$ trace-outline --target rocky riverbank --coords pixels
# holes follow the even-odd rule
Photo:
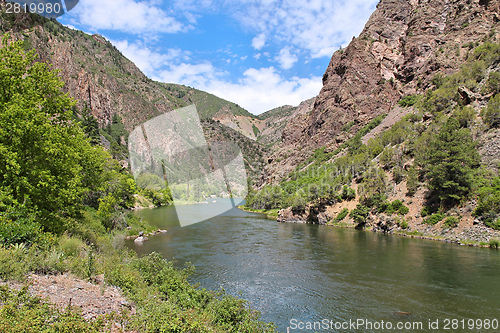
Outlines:
[[[401,217],[392,215],[370,213],[363,227],[364,230],[389,234],[394,234],[416,238],[442,241],[464,245],[489,247],[492,240],[500,239],[500,231],[494,230],[482,224],[479,220],[466,217],[459,227],[446,227],[443,222],[433,225],[422,223],[422,218],[408,218],[409,223],[405,221],[406,225],[401,226]],[[309,206],[302,212],[294,212],[291,208],[283,209],[278,212],[277,222],[284,223],[306,223],[348,228],[360,228],[349,216],[340,221],[333,222],[337,209],[327,206],[313,207]]]

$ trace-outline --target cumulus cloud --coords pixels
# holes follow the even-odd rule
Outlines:
[[[280,51],[280,52],[276,58],[276,59],[280,64],[281,67],[286,70],[292,68],[293,66],[298,60],[297,56],[291,53],[289,48],[285,48]]]
[[[311,57],[316,58],[327,56],[329,58],[338,47],[350,41],[352,37],[359,34],[379,0],[290,0],[284,1],[262,0],[176,0],[175,3],[178,9],[206,11],[224,10],[248,29],[258,34],[252,41],[252,46],[258,50],[263,47],[265,42],[279,42],[309,51]]]
[[[121,40],[115,41],[111,40],[111,43],[117,47],[123,54],[126,57],[134,63],[147,75],[150,76],[154,75],[156,71],[165,66],[170,62],[177,62],[184,61],[189,59],[189,52],[183,51],[179,49],[169,49],[162,53],[151,50],[149,47],[145,46],[141,43],[131,43],[126,40]]]
[[[96,30],[102,29],[113,30],[135,34],[160,32],[167,33],[176,33],[190,28],[183,24],[174,17],[173,13],[169,13],[162,9],[159,2],[154,0],[146,1],[122,0],[80,0],[78,5],[69,13],[69,17],[76,24],[86,26]]]
[[[252,43],[252,47],[258,50],[262,49],[265,45],[266,41],[266,35],[263,33],[260,34],[253,38]]]
[[[235,83],[226,80],[226,73],[218,70],[209,61],[198,65],[184,64],[172,66],[167,70],[161,71],[156,79],[163,82],[174,82],[195,87],[236,103],[255,114],[259,114],[278,106],[289,104],[297,105],[301,102],[318,94],[322,86],[321,77],[302,78],[294,77],[290,79],[283,78],[274,67],[256,69],[252,68],[248,69],[243,73],[243,77]]]

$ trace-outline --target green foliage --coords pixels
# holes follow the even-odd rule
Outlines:
[[[247,308],[247,302],[228,295],[223,291],[216,293],[194,287],[188,283],[188,277],[193,271],[193,267],[188,267],[182,270],[175,269],[172,263],[165,260],[156,252],[138,259],[134,259],[128,264],[123,263],[115,264],[109,267],[108,281],[124,290],[137,304],[142,309],[130,324],[129,328],[149,332],[163,331],[176,332],[198,331],[203,332],[213,331],[218,332],[274,332],[273,325],[260,322],[258,313]],[[169,301],[158,301],[163,299]]]
[[[82,112],[82,123],[81,125],[83,130],[88,137],[90,141],[91,144],[95,145],[99,144],[101,140],[100,139],[99,129],[97,120],[91,113],[87,106],[85,104],[85,108]]]
[[[464,107],[458,107],[454,112],[452,116],[458,120],[460,127],[465,128],[466,128],[470,127],[473,123],[476,117],[476,113],[472,107],[468,106]]]
[[[500,240],[497,238],[491,238],[489,242],[489,246],[496,249],[500,248]]]
[[[307,203],[306,199],[303,195],[299,194],[295,194],[291,199],[291,206],[293,211],[298,212],[304,211],[307,205]]]
[[[397,184],[404,180],[404,172],[403,168],[399,167],[395,167],[393,170],[393,181]]]
[[[30,244],[37,241],[42,232],[41,231],[41,225],[37,223],[35,214],[29,211],[25,206],[20,204],[9,195],[0,189],[0,244],[6,246],[12,244]]]
[[[415,167],[412,165],[409,169],[407,175],[407,195],[412,196],[415,194],[418,189],[419,186],[418,173]]]
[[[409,225],[407,221],[403,218],[399,218],[401,219],[397,219],[397,223],[401,229],[408,229]]]
[[[434,225],[438,223],[444,219],[445,215],[441,213],[436,213],[432,215],[426,219],[424,219],[424,223],[432,225]]]
[[[338,223],[342,221],[349,213],[349,210],[347,208],[343,208],[341,212],[339,212],[333,221],[333,223]]]
[[[347,185],[344,185],[342,188],[341,197],[343,200],[350,201],[354,199],[355,199],[356,194],[354,189],[353,189]]]
[[[453,216],[450,216],[446,218],[444,222],[444,226],[448,227],[449,228],[454,228],[458,226],[459,222],[458,218]]]
[[[61,91],[63,83],[54,72],[50,71],[45,63],[35,61],[36,57],[33,52],[25,53],[20,42],[6,43],[8,38],[4,37],[3,46],[0,50],[0,87],[3,92],[0,98],[0,188],[6,189],[16,201],[25,203],[27,207],[36,211],[45,230],[60,233],[64,228],[61,218],[78,212],[85,192],[100,185],[104,161],[99,148],[92,147],[87,140],[83,131],[72,121],[71,110],[75,103]]]
[[[486,42],[479,46],[475,49],[474,54],[475,59],[483,61],[487,65],[485,66],[490,66],[496,64],[500,61],[500,45],[494,43]]]
[[[370,211],[370,208],[361,204],[357,204],[356,208],[352,210],[351,211],[349,215],[359,227],[363,227],[365,225],[366,221],[367,218]]]
[[[252,129],[255,136],[256,137],[258,137],[260,135],[260,131],[257,126],[254,125],[256,124],[252,124]]]
[[[487,93],[497,94],[500,93],[500,73],[496,71],[492,71],[494,72],[490,72],[489,76],[485,84],[484,88],[484,92]]]
[[[497,218],[500,213],[500,177],[496,177],[486,182],[486,183],[478,189],[478,203],[477,207],[474,212],[474,216],[480,216],[484,218],[484,223],[491,228],[498,230],[500,230],[500,219]]]
[[[358,193],[364,203],[370,207],[374,206],[376,201],[381,199],[382,201],[385,200],[387,189],[387,181],[385,172],[376,168],[374,168],[367,171],[363,174],[363,179],[358,189]]]
[[[416,104],[418,100],[418,95],[409,95],[405,96],[397,102],[402,107],[408,107],[412,106]]]
[[[400,200],[394,200],[391,204],[390,210],[394,211],[392,212],[396,212],[400,215],[404,215],[408,214],[409,210],[409,208],[404,205]]]
[[[421,211],[420,214],[423,217],[425,217],[429,215],[430,213],[431,215],[431,210],[429,206],[424,206]]]
[[[426,174],[429,180],[428,186],[431,191],[433,196],[442,203],[447,204],[451,204],[456,203],[468,196],[472,188],[473,182],[473,170],[478,167],[480,158],[476,148],[476,144],[472,139],[470,130],[461,128],[457,120],[453,118],[449,118],[440,131],[430,143],[426,160]]]
[[[481,115],[483,119],[483,122],[489,126],[487,127],[496,127],[500,126],[500,94],[498,94],[491,98],[488,103],[488,106],[482,110]]]

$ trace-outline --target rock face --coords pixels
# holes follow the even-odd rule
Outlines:
[[[436,73],[453,74],[467,58],[471,48],[468,44],[498,33],[500,16],[498,0],[381,0],[359,37],[353,39],[347,48],[335,52],[323,77],[323,87],[315,101],[314,107],[309,115],[301,115],[291,120],[282,133],[282,147],[274,153],[271,164],[267,167],[266,174],[273,176],[264,179],[268,184],[278,180],[311,154],[314,149],[325,146],[329,152],[347,139],[349,135],[342,135],[342,126],[350,122],[354,122],[352,133],[366,124],[375,117],[388,112],[402,96],[424,91],[428,88],[433,77]]]

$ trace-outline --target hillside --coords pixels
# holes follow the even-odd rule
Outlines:
[[[360,35],[352,40],[347,48],[335,52],[323,77],[323,87],[309,116],[291,121],[283,131],[283,145],[271,158],[274,162],[266,168],[266,175],[273,175],[261,180],[267,183],[277,182],[310,156],[314,150],[324,146],[327,151],[333,151],[375,117],[389,112],[399,99],[406,95],[424,92],[432,86],[432,79],[437,72],[448,75],[457,71],[470,55],[472,51],[471,43],[481,42],[498,34],[499,2],[495,0],[490,1],[476,0],[472,1],[462,0],[453,1],[435,0],[428,2],[408,0],[381,0]],[[352,123],[352,130],[348,133],[343,133],[342,128]]]
[[[312,98],[303,102],[295,107],[287,105],[270,110],[258,116],[258,118],[262,120],[263,126],[258,137],[258,141],[263,144],[276,150],[282,143],[282,137],[283,131],[286,126],[292,119],[300,117],[306,117],[311,111],[314,104],[314,98]]]
[[[41,61],[51,64],[59,71],[59,75],[65,83],[64,90],[77,101],[76,112],[84,119],[88,114],[95,118],[100,129],[95,140],[100,141],[123,165],[127,166],[127,134],[135,127],[156,116],[180,107],[195,104],[202,120],[217,120],[231,128],[219,127],[224,137],[239,142],[244,152],[256,152],[245,158],[248,166],[253,165],[247,172],[252,176],[257,178],[266,150],[255,147],[254,123],[262,128],[259,120],[241,107],[210,94],[185,86],[155,82],[147,77],[130,61],[108,41],[98,35],[90,35],[66,27],[54,20],[49,20],[33,14],[8,14],[3,11],[0,15],[0,31],[10,33],[12,40],[23,40],[25,50],[36,50]],[[206,129],[207,134],[214,135],[212,129]],[[233,122],[234,117],[240,120]]]
[[[382,0],[358,39],[353,40],[347,49],[335,52],[324,77],[324,85],[310,113],[293,118],[283,130],[281,145],[268,160],[268,165],[258,184],[259,191],[248,196],[247,206],[252,209],[278,211],[278,221],[343,225],[377,231],[435,238],[466,244],[486,245],[500,235],[499,138],[500,82],[500,46],[498,1],[464,1],[446,2],[386,1]]]

